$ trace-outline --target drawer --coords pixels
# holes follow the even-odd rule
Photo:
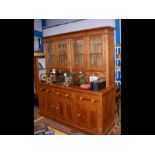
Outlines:
[[[45,94],[52,92],[52,89],[48,87],[43,85],[39,85],[38,89],[39,93],[47,93]]]
[[[59,89],[55,89],[53,90],[54,96],[57,98],[55,99],[60,99],[71,100],[73,97],[72,92]]]
[[[95,105],[100,103],[101,101],[101,97],[100,96],[85,94],[80,93],[76,94],[76,99],[75,97],[76,101],[76,102],[89,104],[90,105]]]

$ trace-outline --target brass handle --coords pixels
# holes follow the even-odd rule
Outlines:
[[[45,91],[47,89],[41,88],[40,87],[40,91]]]
[[[58,92],[55,93],[58,95],[60,95],[60,93]]]
[[[90,101],[93,103],[96,101],[93,99]]]
[[[66,94],[65,93],[65,97],[68,97],[70,95]]]
[[[51,105],[50,108],[53,108],[54,106],[55,105]]]
[[[83,100],[83,97],[80,97],[80,100]]]
[[[49,90],[48,88],[46,91],[47,93],[51,91]]]
[[[59,106],[57,104],[56,109],[57,110],[59,110]]]
[[[80,114],[78,112],[77,117],[80,117]]]

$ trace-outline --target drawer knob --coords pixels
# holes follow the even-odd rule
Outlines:
[[[80,97],[80,100],[83,100],[83,97]]]
[[[65,97],[68,97],[70,95],[66,94],[65,93]]]
[[[55,93],[58,95],[60,95],[60,93],[58,92]]]
[[[96,101],[93,99],[90,101],[93,103]]]
[[[47,93],[51,91],[49,90],[48,88],[46,91]]]
[[[46,89],[44,88],[40,88],[40,91],[46,91]]]
[[[57,104],[56,109],[57,110],[59,110],[59,106]]]
[[[78,112],[77,117],[80,117],[80,114]]]
[[[50,108],[53,108],[54,106],[55,105],[51,105]]]

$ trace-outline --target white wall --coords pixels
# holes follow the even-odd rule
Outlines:
[[[34,30],[42,32],[42,26],[41,19],[34,19]],[[34,36],[34,51],[38,51],[39,44],[38,39],[38,37],[36,36]],[[40,39],[40,41],[41,41],[41,40]]]
[[[45,67],[46,69],[45,62],[45,58],[39,58],[38,61],[38,63],[42,63],[41,64],[44,69],[43,70],[39,70],[39,76],[38,74],[40,80],[41,73],[42,74],[46,74],[46,70]]]
[[[46,27],[48,27],[58,25],[67,23],[76,21],[79,19],[47,19],[46,22]]]
[[[34,30],[36,30],[42,32],[42,26],[41,19],[34,19]]]
[[[36,36],[34,36],[34,51],[38,51],[39,47],[38,37]]]
[[[91,19],[87,20],[84,20],[80,21],[67,24],[53,27],[44,29],[43,31],[43,35],[44,37],[53,35],[65,33],[70,32],[77,31],[85,29],[95,28],[99,27],[110,26],[115,27],[115,20],[113,19]]]

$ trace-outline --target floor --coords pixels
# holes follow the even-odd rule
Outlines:
[[[39,114],[39,110],[38,106],[34,106],[34,125],[38,125],[40,123],[45,123],[48,127],[48,129],[54,131],[54,134],[57,135],[87,135],[87,134],[78,130],[67,126],[59,123],[51,119],[46,118],[42,116]],[[119,103],[120,107],[119,105],[119,118],[118,115],[117,111],[115,114],[115,125],[113,129],[107,134],[110,135],[121,135],[121,103]]]

